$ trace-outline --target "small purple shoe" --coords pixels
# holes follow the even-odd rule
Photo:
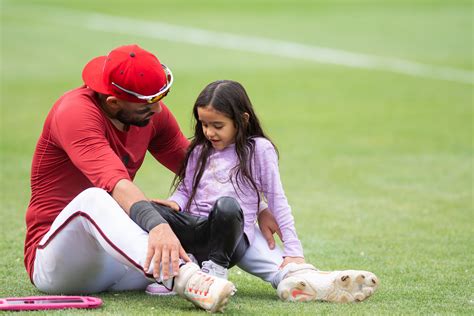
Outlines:
[[[153,283],[148,285],[145,291],[147,294],[152,295],[159,296],[176,295],[176,293],[175,292],[168,289],[164,286],[160,284],[156,283]]]

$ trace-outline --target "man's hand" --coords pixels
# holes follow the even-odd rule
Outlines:
[[[172,276],[177,276],[179,271],[179,257],[188,262],[191,261],[185,251],[182,247],[178,239],[168,224],[163,223],[152,229],[149,233],[149,238],[147,254],[144,267],[146,273],[149,269],[150,265],[153,259],[153,275],[157,280],[160,276],[160,263],[162,268],[163,277],[164,281],[168,279]]]
[[[147,254],[144,266],[144,271],[148,272],[152,259],[154,265],[153,274],[155,278],[160,278],[160,263],[162,268],[163,279],[168,279],[171,275],[176,276],[179,272],[179,257],[188,262],[191,261],[182,247],[178,239],[168,224],[163,222],[162,217],[157,215],[158,219],[150,216],[150,209],[153,207],[146,197],[134,183],[126,179],[121,179],[115,186],[112,192],[112,196],[130,217],[136,223],[144,230],[149,232],[149,236]],[[141,215],[139,219],[135,215]],[[157,222],[161,222],[161,224],[154,224]],[[139,208],[133,209],[134,206]]]
[[[174,201],[169,200],[155,199],[151,199],[151,201],[155,202],[162,205],[169,207],[175,211],[179,212],[180,210],[180,206]]]
[[[274,217],[268,208],[260,212],[258,216],[258,223],[261,231],[268,244],[270,249],[275,249],[275,240],[273,236],[276,232],[282,241],[282,235],[278,225]]]
[[[280,266],[279,269],[280,269],[284,268],[287,264],[292,263],[303,264],[305,263],[305,259],[302,257],[292,257],[286,256],[288,257],[285,257],[283,262]]]

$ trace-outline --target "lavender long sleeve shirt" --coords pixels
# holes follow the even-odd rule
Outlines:
[[[255,226],[259,209],[257,194],[252,186],[246,181],[242,181],[239,175],[237,180],[233,169],[238,163],[238,158],[235,149],[235,145],[231,145],[222,150],[212,150],[207,162],[206,167],[189,210],[185,210],[195,215],[208,216],[214,204],[218,198],[225,196],[233,197],[239,202],[244,214],[244,231],[251,243],[253,242]],[[282,233],[284,248],[284,256],[292,256],[303,257],[303,251],[294,226],[294,219],[281,183],[278,165],[278,158],[275,150],[271,142],[264,138],[253,138],[255,145],[255,152],[252,158],[252,174],[259,191],[264,197],[277,222]],[[182,211],[186,207],[192,191],[192,181],[196,171],[197,161],[203,146],[197,146],[191,154],[186,170],[185,179],[169,199],[178,203]]]

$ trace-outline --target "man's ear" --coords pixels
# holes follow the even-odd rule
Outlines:
[[[247,124],[249,121],[250,115],[246,112],[245,111],[242,115],[242,117],[245,123]]]
[[[109,111],[115,114],[116,112],[120,110],[120,103],[119,105],[120,100],[117,97],[113,96],[107,96],[106,100],[105,98],[105,103]]]

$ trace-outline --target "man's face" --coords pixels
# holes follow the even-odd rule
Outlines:
[[[162,108],[159,102],[148,104],[128,102],[128,101],[119,100],[120,110],[117,111],[114,118],[126,125],[132,125],[140,127],[143,127],[147,125],[154,114],[161,112]]]

